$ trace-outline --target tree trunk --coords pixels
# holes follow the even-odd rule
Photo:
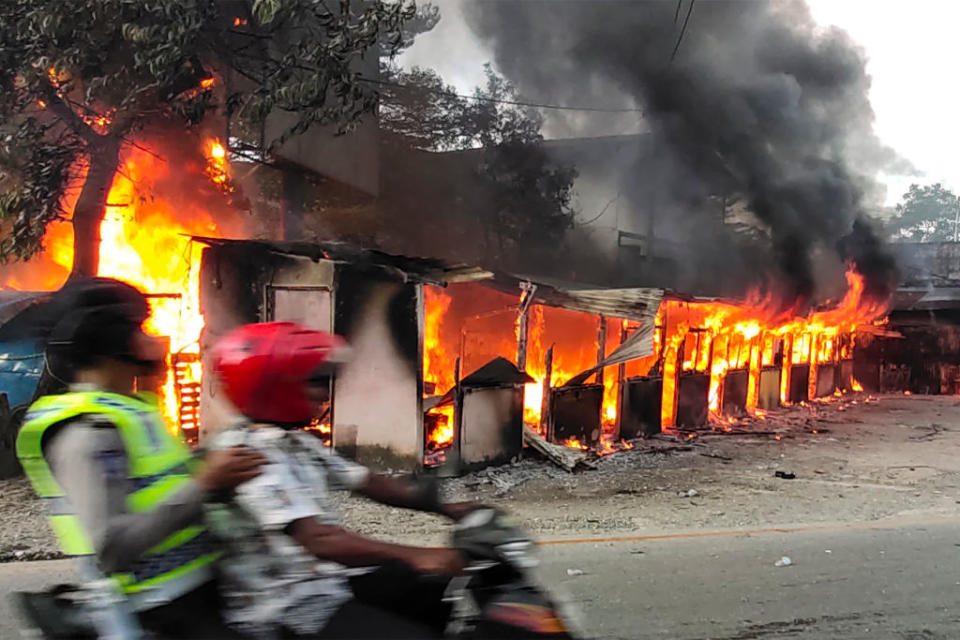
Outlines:
[[[119,162],[119,154],[121,145],[119,137],[105,136],[90,145],[89,168],[73,213],[74,249],[73,264],[70,278],[97,276],[99,261],[100,226],[105,214],[108,196]]]

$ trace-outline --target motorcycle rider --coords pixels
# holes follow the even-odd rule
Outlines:
[[[373,540],[342,528],[327,491],[345,488],[387,505],[441,514],[457,521],[477,506],[469,503],[441,504],[431,488],[382,475],[344,459],[301,428],[318,415],[320,406],[329,400],[330,380],[336,366],[345,360],[346,343],[339,337],[290,323],[277,322],[240,327],[221,339],[215,348],[214,369],[227,396],[246,419],[215,436],[214,449],[243,445],[258,450],[268,459],[259,477],[237,488],[231,501],[211,506],[208,517],[212,531],[227,539],[229,551],[222,564],[227,620],[254,637],[308,638],[441,638],[451,608],[441,600],[447,582],[465,567],[465,559],[457,550],[406,546]],[[349,579],[348,568],[377,566],[375,572]],[[435,577],[426,585],[424,575]]]
[[[127,283],[105,278],[89,278],[68,282],[48,303],[50,333],[45,355],[50,374],[69,384],[67,393],[42,397],[29,410],[17,440],[17,454],[30,481],[48,508],[49,520],[65,555],[85,557],[86,579],[109,577],[142,627],[176,638],[233,638],[239,635],[224,624],[212,569],[221,552],[203,523],[203,503],[212,493],[233,488],[257,476],[264,457],[250,449],[234,448],[209,453],[202,465],[195,462],[188,448],[167,430],[154,395],[134,392],[136,377],[155,373],[163,366],[164,352],[161,342],[145,333],[141,325],[150,313],[146,297]]]

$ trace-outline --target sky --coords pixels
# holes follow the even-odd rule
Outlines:
[[[960,192],[960,79],[960,3],[955,0],[807,0],[813,15],[820,24],[842,28],[863,48],[868,59],[867,71],[872,77],[870,97],[875,114],[875,130],[882,141],[915,166],[916,176],[879,176],[887,188],[886,204],[891,206],[900,201],[909,184],[941,182],[956,193]],[[423,35],[401,58],[401,64],[433,68],[460,91],[469,92],[482,81],[482,65],[493,58],[488,48],[473,35],[462,14],[463,3],[485,0],[430,0],[441,10],[442,20],[433,31]],[[687,37],[696,37],[694,14]]]

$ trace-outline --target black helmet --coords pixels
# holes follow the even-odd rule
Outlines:
[[[133,338],[150,312],[146,297],[134,287],[118,280],[106,278],[83,278],[70,281],[52,296],[47,306],[50,330],[46,350],[51,369],[57,376],[70,378],[77,369],[93,365],[101,359],[106,358],[143,364],[134,353]]]

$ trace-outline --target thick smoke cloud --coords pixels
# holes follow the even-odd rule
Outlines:
[[[840,30],[818,28],[803,2],[697,1],[675,59],[670,61],[690,0],[684,0],[678,18],[676,2],[623,0],[500,0],[467,3],[465,11],[472,29],[492,46],[496,64],[527,98],[570,104],[614,105],[635,104],[644,110],[645,122],[663,144],[664,188],[675,194],[734,192],[743,197],[750,211],[770,229],[777,280],[787,285],[786,295],[807,300],[816,292],[810,254],[818,247],[834,247],[856,227],[856,241],[842,243],[865,268],[873,295],[886,295],[895,281],[895,268],[864,219],[865,210],[883,197],[875,175],[898,160],[874,135],[864,53]],[[563,125],[574,133],[583,114],[571,114]]]

